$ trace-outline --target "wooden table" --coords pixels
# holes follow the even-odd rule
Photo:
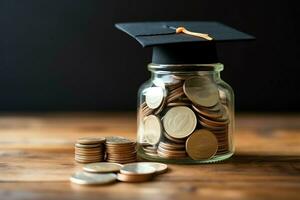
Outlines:
[[[73,144],[78,137],[94,135],[117,135],[135,138],[136,128],[134,113],[113,114],[109,113],[54,113],[50,114],[0,114],[0,199],[96,199],[149,199],[153,200],[166,199],[264,199],[300,199],[300,115],[237,115],[237,130],[235,135],[236,147],[236,153],[234,157],[222,163],[199,165],[169,165],[171,170],[167,173],[157,177],[154,181],[137,184],[121,183],[105,186],[90,187],[76,185],[69,182],[69,175],[81,167],[73,161]]]

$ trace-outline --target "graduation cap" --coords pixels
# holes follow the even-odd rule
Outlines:
[[[219,62],[217,55],[216,47],[216,43],[250,40],[256,39],[253,36],[239,31],[233,28],[227,26],[221,23],[215,22],[187,21],[168,21],[164,22],[143,22],[119,23],[114,26],[135,38],[143,47],[153,47],[152,63],[159,64],[206,64]]]

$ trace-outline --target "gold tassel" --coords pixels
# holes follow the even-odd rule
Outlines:
[[[214,39],[207,34],[194,32],[189,31],[183,27],[178,27],[177,29],[176,27],[176,31],[177,35],[179,33],[183,33],[185,34],[194,36],[202,38],[208,40],[212,40]]]

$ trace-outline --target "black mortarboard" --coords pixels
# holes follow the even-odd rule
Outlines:
[[[216,50],[216,43],[225,42],[247,40],[251,40],[255,38],[252,36],[217,22],[182,21],[167,21],[165,22],[144,22],[122,23],[115,24],[117,28],[125,32],[134,38],[144,47],[153,47],[152,63],[159,64],[200,64],[215,63],[219,62]],[[184,32],[177,33],[179,27],[184,27],[188,31],[193,33]],[[204,37],[191,35],[192,34],[201,34],[200,33],[209,35],[208,39],[204,34]],[[210,36],[213,40],[208,40]]]

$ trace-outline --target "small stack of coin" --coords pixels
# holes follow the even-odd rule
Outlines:
[[[185,144],[178,144],[170,142],[165,142],[161,141],[158,146],[157,153],[160,157],[164,158],[173,159],[182,159],[187,157],[187,154],[185,148]]]
[[[177,85],[168,88],[169,91],[168,92],[167,101],[166,99],[167,104],[168,104],[175,101],[176,100],[183,97],[184,95],[184,93],[181,83],[179,84],[175,84]],[[175,87],[176,86],[178,87]]]
[[[106,161],[108,162],[119,163],[123,164],[128,163],[135,162],[137,158],[136,157],[136,143],[126,138],[118,136],[112,136],[110,137],[106,137]]]
[[[75,145],[75,160],[80,163],[88,163],[99,162],[104,160],[105,152],[105,138],[100,137],[96,138],[90,137],[86,137],[84,138],[80,138],[78,139],[76,144]]]
[[[158,156],[157,153],[157,147],[152,145],[146,144],[141,144],[141,147],[146,155],[153,157],[157,157]]]

